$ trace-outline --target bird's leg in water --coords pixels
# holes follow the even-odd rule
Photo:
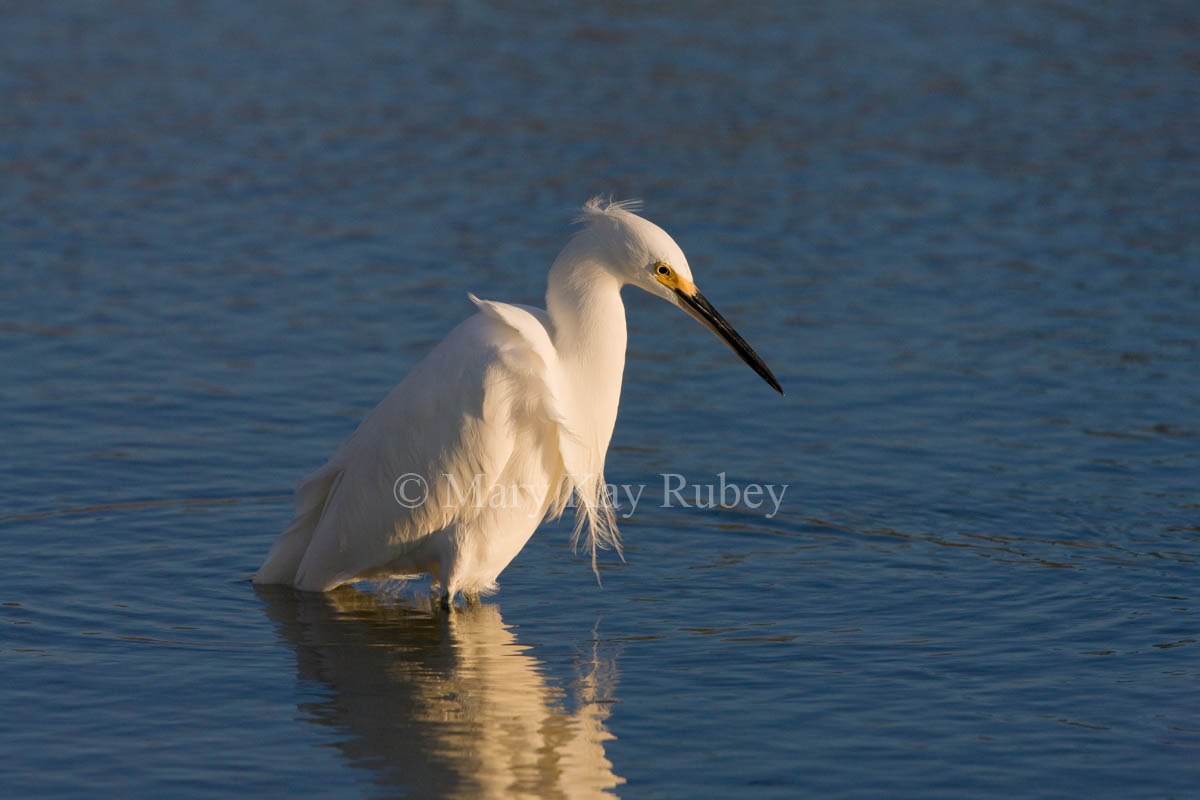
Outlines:
[[[479,608],[481,604],[480,595],[477,593],[464,593],[464,598],[468,609],[472,609]]]
[[[442,595],[439,602],[442,610],[448,612],[451,608],[451,596],[449,591],[447,589]]]

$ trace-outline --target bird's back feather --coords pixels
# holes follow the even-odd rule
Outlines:
[[[455,536],[456,530],[478,530],[489,510],[463,500],[462,491],[471,486],[478,495],[489,496],[498,480],[523,480],[535,474],[547,481],[545,502],[536,509],[541,515],[561,513],[575,484],[567,476],[571,466],[588,467],[571,455],[584,448],[574,445],[570,422],[562,413],[558,368],[545,311],[472,299],[481,311],[458,326],[376,407],[323,467],[303,482],[296,494],[296,517],[277,541],[254,579],[263,583],[289,583],[306,590],[325,590],[357,578],[408,572],[441,572],[467,537]],[[429,499],[410,508],[406,503],[424,482]],[[397,480],[410,476],[406,497],[397,497]]]

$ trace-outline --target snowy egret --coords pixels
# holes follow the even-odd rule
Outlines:
[[[306,591],[325,591],[358,579],[431,575],[447,607],[459,592],[470,598],[496,589],[496,578],[522,548],[543,519],[558,518],[574,496],[578,506],[573,542],[585,528],[595,570],[596,547],[620,547],[602,469],[617,415],[627,338],[621,287],[630,283],[678,306],[717,335],[773,388],[783,394],[772,372],[698,290],[681,249],[665,231],[631,211],[635,204],[593,198],[583,207],[580,230],[556,258],[547,277],[546,310],[471,298],[479,311],[452,330],[371,413],[325,465],[306,479],[296,491],[296,516],[276,542],[253,580],[259,583],[285,583]]]

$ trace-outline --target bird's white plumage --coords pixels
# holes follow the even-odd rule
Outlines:
[[[552,394],[528,378],[547,386],[554,377],[541,357],[554,355],[543,328],[533,344],[497,314],[494,307],[463,322],[383,400],[326,465],[303,484],[298,493],[297,518],[277,544],[256,578],[262,582],[289,582],[301,589],[323,591],[359,577],[432,573],[448,591],[480,592],[491,588],[497,575],[519,550],[547,511],[549,497],[561,494],[562,464],[557,452]],[[421,475],[429,491],[428,498],[409,509],[395,498],[395,481],[403,475]],[[533,487],[538,491],[516,496],[516,503],[493,509],[489,503],[495,484]],[[528,312],[510,306],[506,311],[541,327]]]
[[[626,325],[620,288],[630,282],[679,306],[681,293],[654,276],[654,267],[671,264],[673,286],[689,287],[699,301],[683,252],[663,230],[629,211],[630,205],[593,200],[584,207],[583,228],[556,259],[548,277],[547,310],[471,298],[479,311],[455,328],[371,413],[325,465],[304,481],[296,493],[296,514],[255,575],[256,583],[289,583],[302,590],[324,591],[357,579],[430,573],[446,595],[486,593],[543,519],[560,515],[573,495],[578,504],[576,537],[586,528],[594,565],[597,546],[619,546],[602,471],[616,417],[626,348]],[[417,475],[428,489],[427,500],[410,506],[395,495],[396,480]],[[727,325],[708,305],[712,317]]]

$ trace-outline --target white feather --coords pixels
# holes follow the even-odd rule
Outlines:
[[[595,571],[597,548],[620,545],[604,477],[605,457],[616,419],[625,356],[626,330],[620,287],[631,283],[676,303],[675,295],[651,274],[664,261],[689,282],[692,276],[681,250],[664,231],[630,211],[637,205],[596,198],[586,204],[580,219],[586,226],[568,243],[549,271],[545,310],[471,298],[479,311],[457,327],[374,409],[328,463],[304,481],[296,493],[296,516],[274,545],[254,580],[264,583],[289,583],[300,589],[322,591],[362,578],[431,574],[450,600],[458,592],[474,594],[494,589],[496,579],[544,519],[560,515],[573,497],[579,502],[573,540],[577,543],[585,529]],[[395,493],[397,481],[406,477],[425,482],[429,498],[418,504],[402,503]]]

